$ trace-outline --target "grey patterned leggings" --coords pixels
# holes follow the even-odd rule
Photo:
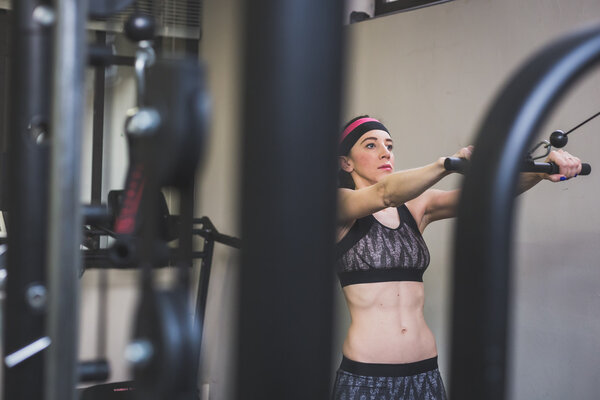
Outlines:
[[[369,364],[353,361],[344,357],[338,370],[333,391],[333,400],[446,400],[445,390],[437,364],[437,357],[409,364]]]

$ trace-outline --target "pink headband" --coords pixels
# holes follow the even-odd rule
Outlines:
[[[347,137],[347,135],[360,125],[367,122],[375,122],[379,123],[381,122],[373,118],[364,117],[366,118],[361,118],[355,121],[348,126],[346,128],[343,132],[339,140],[339,144],[340,143]]]

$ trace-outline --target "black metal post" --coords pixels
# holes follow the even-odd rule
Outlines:
[[[199,341],[202,344],[207,301],[209,284],[212,264],[212,260],[214,252],[214,240],[211,238],[206,238],[204,242],[203,251],[202,250],[203,255],[201,265],[197,296],[196,298],[195,321],[199,329],[200,336]]]
[[[245,36],[243,131],[242,237],[244,241],[242,252],[237,399],[327,399],[330,392],[333,289],[334,235],[336,208],[336,145],[338,136],[341,89],[342,23],[343,1],[299,0],[245,1]]]
[[[511,246],[514,199],[517,189],[519,169],[525,157],[527,149],[544,120],[562,94],[585,72],[600,61],[600,27],[570,35],[550,45],[534,56],[511,80],[499,95],[479,130],[469,173],[466,178],[459,208],[455,249],[451,376],[450,387],[452,400],[505,400],[506,362],[506,340],[509,311],[509,287],[511,268]]]
[[[10,13],[6,10],[0,10],[0,95],[0,153],[5,153],[7,147],[8,125],[7,120],[8,89],[8,85],[9,81],[8,76],[8,65],[10,58],[10,50],[12,46],[11,36],[11,26]],[[0,207],[2,207],[2,203],[0,200]]]
[[[103,154],[104,124],[105,81],[106,82],[106,66],[96,66],[94,73],[94,89],[93,112],[93,121],[92,160],[91,195],[91,205],[101,205]],[[106,38],[106,32],[96,32],[97,42],[105,44]]]
[[[106,66],[102,65],[97,65],[94,70],[94,93],[93,104],[92,161],[91,192],[91,205],[100,205],[102,201],[103,154],[105,105]],[[97,357],[104,358],[106,355],[107,338],[106,337],[108,313],[107,307],[108,295],[108,272],[105,270],[101,270],[98,276],[98,295],[97,342],[96,347]],[[96,41],[102,45],[106,45],[106,32],[100,31],[96,33]],[[100,246],[100,237],[96,236],[91,243],[92,249],[98,249]]]
[[[8,168],[8,216],[7,227],[10,231],[7,258],[7,275],[4,329],[4,355],[10,355],[44,336],[43,292],[45,287],[47,191],[47,146],[43,139],[49,122],[49,102],[51,53],[51,30],[34,17],[34,11],[48,2],[33,0],[14,0],[12,6],[12,50],[10,74],[10,115],[8,146],[9,159]],[[42,351],[10,368],[4,367],[4,399],[41,399],[44,377]],[[27,291],[34,287],[36,292]]]
[[[87,0],[54,0],[56,19],[53,46],[53,71],[51,127],[52,131],[50,169],[50,190],[48,216],[48,282],[49,298],[47,310],[48,322],[47,335],[53,341],[46,354],[45,400],[74,400],[76,396],[75,387],[78,381],[77,368],[79,306],[79,278],[81,259],[80,249],[82,225],[80,179],[80,168],[81,138],[83,130],[84,97],[84,74],[87,57],[86,42]]]

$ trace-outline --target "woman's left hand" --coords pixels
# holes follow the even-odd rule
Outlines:
[[[545,162],[554,162],[559,168],[559,174],[545,175],[544,178],[554,182],[563,181],[576,176],[581,172],[581,161],[580,159],[561,149],[559,149],[550,153]]]

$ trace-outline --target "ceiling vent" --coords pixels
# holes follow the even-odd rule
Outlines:
[[[156,22],[158,36],[167,37],[193,39],[201,39],[201,34],[202,0],[137,0],[138,10],[147,15],[153,16]],[[101,30],[109,32],[122,32],[124,23],[127,18],[135,8],[133,6],[129,6],[121,12],[115,14],[107,18],[98,18],[89,21],[88,28],[94,30]],[[11,9],[11,0],[0,0],[0,9]]]
[[[178,38],[196,39],[200,39],[201,33],[202,0],[137,0],[138,10],[142,13],[148,15],[153,16],[156,22],[158,36]],[[127,18],[135,8],[133,6],[129,6],[121,12],[115,14],[107,18],[98,18],[90,21],[89,28],[96,30],[103,30],[109,32],[122,32],[124,23]]]

